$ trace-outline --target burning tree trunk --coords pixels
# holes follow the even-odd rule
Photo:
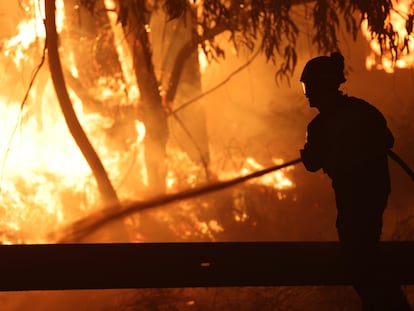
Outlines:
[[[152,61],[152,53],[147,31],[148,31],[148,16],[143,2],[138,2],[131,0],[121,2],[120,9],[120,18],[124,27],[124,31],[131,49],[133,60],[136,78],[141,94],[142,103],[143,120],[146,128],[145,145],[145,159],[148,173],[149,193],[156,193],[163,192],[165,188],[166,166],[165,168],[166,146],[168,138],[168,131],[167,116],[164,109],[161,96],[159,90],[159,84],[157,80]]]
[[[208,140],[205,116],[205,111],[202,100],[198,100],[182,109],[175,112],[177,108],[195,98],[202,93],[200,66],[198,55],[198,37],[196,31],[196,8],[187,11],[182,15],[172,20],[164,15],[156,14],[162,18],[153,17],[152,20],[155,30],[159,28],[159,33],[162,34],[159,44],[154,44],[154,48],[157,45],[161,46],[158,57],[162,59],[162,67],[157,69],[161,71],[161,82],[166,92],[166,102],[171,110],[169,124],[180,146],[194,162],[202,164],[205,170],[205,174],[208,179],[209,175],[209,153]],[[164,46],[168,46],[164,52],[163,48]],[[158,37],[155,33],[154,40]]]
[[[103,201],[104,205],[111,206],[114,208],[120,208],[121,204],[104,168],[98,156],[90,143],[77,118],[68,94],[65,83],[61,64],[58,51],[58,38],[55,21],[55,0],[45,0],[47,45],[48,51],[49,64],[52,78],[56,92],[65,120],[72,135],[79,148],[87,161],[95,177],[100,194]],[[116,236],[112,237],[118,241],[126,241],[126,233],[121,225],[114,231]]]

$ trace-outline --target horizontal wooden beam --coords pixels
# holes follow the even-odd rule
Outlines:
[[[261,286],[304,285],[344,285],[351,284],[350,276],[343,263],[340,246],[337,242],[222,242],[218,243],[171,243],[107,244],[65,244],[31,245],[0,245],[0,291],[43,290],[88,289],[141,288]],[[414,242],[381,242],[381,251],[385,259],[383,264],[377,269],[392,271],[395,278],[402,284],[414,284]]]

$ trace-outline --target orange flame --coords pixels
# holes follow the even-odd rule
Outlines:
[[[96,206],[98,201],[98,192],[91,170],[71,136],[61,113],[53,87],[46,76],[43,90],[32,88],[27,104],[23,107],[17,99],[10,100],[6,89],[0,96],[0,113],[2,117],[0,141],[0,210],[3,214],[0,220],[0,243],[50,243],[47,237],[49,233],[65,223],[84,216]],[[86,113],[81,100],[73,91],[69,90],[76,113],[95,149],[99,155],[120,198],[125,199],[136,198],[138,194],[135,188],[122,186],[127,170],[131,170],[130,162],[134,163],[134,174],[144,187],[148,182],[144,159],[144,149],[145,125],[139,121],[135,121],[136,139],[131,144],[130,150],[117,151],[107,144],[104,134],[114,121],[112,117],[96,113]],[[42,7],[36,7],[33,19],[24,20],[18,25],[19,32],[16,36],[7,40],[3,46],[6,59],[12,59],[18,74],[24,75],[25,63],[30,63],[33,68],[39,53],[29,59],[28,50],[32,48],[34,43],[44,42],[45,34],[42,20],[44,15]],[[167,178],[168,191],[175,191],[195,185],[200,177],[200,167],[192,162],[184,152],[168,149],[169,161],[179,165],[180,177],[175,170],[169,170]],[[122,31],[116,23],[116,17],[108,11],[116,42],[116,46],[128,92],[128,103],[135,102],[139,97],[128,47],[123,45],[125,42]],[[293,188],[293,183],[286,175],[287,169],[250,181],[279,190]],[[247,158],[241,170],[220,173],[219,179],[233,178],[263,168],[255,159]],[[196,220],[200,233],[208,235],[223,231],[222,226],[214,219],[200,221]],[[56,5],[58,32],[64,27],[63,0],[59,0]],[[114,96],[112,89],[98,86],[94,91],[103,99]],[[65,60],[74,77],[80,78],[75,63],[70,55],[66,54]],[[113,4],[112,0],[105,0],[105,4],[109,9]],[[244,221],[248,214],[243,214],[237,221]],[[183,201],[183,209],[187,205]],[[201,59],[201,64],[207,64]]]
[[[24,106],[7,92],[15,92],[20,86],[13,85],[12,91],[5,88],[0,96],[0,112],[2,116],[0,143],[0,207],[3,213],[0,222],[0,243],[35,243],[50,242],[46,236],[65,222],[81,217],[98,202],[98,194],[95,181],[89,167],[70,134],[59,108],[55,92],[48,77],[44,75],[45,84],[41,91],[34,85]],[[73,91],[69,90],[74,107],[79,119],[101,158],[114,185],[118,186],[118,193],[121,198],[131,196],[132,190],[125,187],[119,187],[125,175],[125,163],[131,162],[131,158],[135,158],[136,165],[142,167],[144,153],[142,144],[145,133],[145,127],[142,122],[136,121],[136,141],[131,143],[132,148],[127,152],[120,152],[107,147],[102,134],[112,125],[113,119],[97,113],[92,114],[83,112],[83,104]],[[44,43],[45,33],[43,22],[44,13],[43,2],[39,1],[39,6],[29,7],[34,12],[30,19],[22,20],[18,26],[18,34],[4,42],[3,47],[6,62],[12,60],[19,75],[8,79],[14,81],[28,74],[27,66],[34,67],[39,58],[40,53],[30,53],[40,48],[36,43]],[[63,0],[57,1],[57,28],[59,32],[64,27]],[[78,70],[68,54],[69,67],[76,78]],[[141,176],[145,184],[146,172],[142,169],[137,175]],[[104,96],[111,96],[105,89],[97,91]],[[17,90],[23,94],[26,90]],[[136,95],[138,92],[129,92]]]
[[[362,32],[364,36],[369,43],[371,48],[371,52],[366,59],[366,68],[369,70],[375,69],[379,70],[383,70],[388,73],[393,73],[396,68],[414,68],[414,54],[408,52],[414,50],[414,41],[412,35],[409,37],[408,46],[408,51],[406,49],[400,53],[399,58],[394,62],[391,55],[381,55],[381,51],[379,43],[371,38],[367,20],[364,20],[362,24]],[[395,0],[392,1],[394,9],[390,14],[390,21],[397,32],[398,32],[399,38],[405,38],[408,34],[406,29],[404,16],[406,16],[410,10],[410,6],[412,5],[412,1],[408,0]]]

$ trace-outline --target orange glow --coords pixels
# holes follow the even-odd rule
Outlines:
[[[208,66],[208,61],[206,56],[204,52],[200,46],[198,49],[198,57],[200,69],[201,74],[202,72],[203,74]]]
[[[371,52],[366,59],[366,68],[370,70],[374,69],[383,70],[388,73],[393,73],[396,68],[414,68],[414,53],[408,54],[406,49],[400,53],[399,58],[394,63],[391,55],[381,55],[380,45],[374,40],[372,40],[368,27],[368,23],[364,19],[362,26],[362,32],[364,36],[369,43],[371,48]],[[393,4],[395,11],[392,11],[390,15],[390,21],[395,29],[398,33],[401,40],[408,35],[405,25],[405,20],[404,18],[410,10],[410,5],[412,5],[412,1],[408,0],[393,0]],[[408,46],[409,51],[413,51],[414,47],[414,39],[412,35],[409,38]]]
[[[140,96],[139,90],[137,86],[136,78],[134,74],[132,56],[129,48],[127,45],[121,24],[117,22],[118,15],[110,10],[116,7],[114,0],[104,0],[104,4],[107,10],[107,15],[109,20],[111,24],[111,28],[113,33],[115,42],[115,46],[118,56],[125,82],[128,96],[128,102],[130,103],[134,102],[138,100]]]
[[[42,86],[35,83],[25,104],[21,102],[34,69],[39,61],[45,38],[43,7],[30,7],[35,12],[31,19],[22,20],[18,26],[18,34],[4,42],[2,51],[5,57],[0,59],[4,69],[11,59],[14,65],[9,84],[14,86],[24,80],[24,85],[19,85],[18,95],[14,94],[15,90],[5,88],[0,95],[0,114],[2,118],[0,125],[0,204],[2,215],[0,219],[0,243],[53,243],[48,234],[77,219],[84,217],[99,207],[99,195],[94,177],[81,152],[70,134],[58,103],[46,66],[42,70]],[[114,116],[106,112],[89,112],[74,90],[68,90],[78,118],[93,146],[100,158],[121,201],[140,198],[146,192],[143,188],[149,184],[144,158],[144,140],[146,133],[145,125],[139,120],[133,121],[134,139],[127,148],[120,150],[109,143],[106,135],[116,121]],[[119,106],[132,105],[138,101],[140,95],[133,71],[132,58],[120,25],[116,23],[116,14],[108,11],[115,42],[116,52],[121,65],[126,96],[106,86],[121,83],[117,81],[106,81],[112,77],[101,78],[88,90],[98,101],[114,98]],[[167,152],[168,162],[167,191],[172,192],[194,187],[205,178],[201,165],[193,163],[185,152],[168,146]],[[287,170],[281,170],[250,181],[277,190],[289,189],[295,186],[286,174]],[[208,237],[225,230],[216,219],[199,220],[193,211],[187,215],[194,222],[194,228],[179,229],[189,235],[192,229]],[[255,159],[247,158],[239,170],[216,173],[219,180],[234,178],[264,168]],[[66,51],[62,61],[75,78],[82,79],[81,72],[76,66],[76,58],[71,51]],[[63,0],[59,0],[56,5],[58,32],[64,28]],[[197,208],[197,204],[182,202],[179,207],[184,210]],[[243,212],[234,217],[236,221],[245,221],[249,216]],[[207,65],[204,54],[200,52],[201,71]],[[168,212],[159,211],[160,218],[172,219]],[[113,0],[105,0],[106,8],[114,8]],[[126,183],[125,179],[132,170],[133,182]],[[234,205],[238,204],[238,197],[234,195]],[[275,164],[283,161],[276,159]]]
[[[0,243],[41,243],[52,242],[46,237],[50,232],[56,230],[63,224],[83,216],[97,205],[99,197],[96,185],[91,170],[69,132],[61,111],[49,76],[42,76],[45,86],[38,88],[35,83],[24,106],[19,100],[27,89],[27,82],[22,88],[13,81],[27,80],[28,71],[32,72],[40,58],[45,36],[43,21],[45,8],[36,6],[27,8],[33,11],[32,19],[23,19],[18,26],[18,34],[4,41],[3,48],[4,55],[2,68],[8,68],[10,59],[15,65],[15,77],[8,77],[14,84],[10,91],[14,93],[19,86],[19,96],[8,94],[8,89],[4,88],[0,97],[1,128],[0,143],[0,205],[4,210],[0,222]],[[114,121],[111,117],[95,113],[85,113],[82,102],[73,91],[68,89],[78,118],[100,157],[114,186],[117,190],[120,198],[130,197],[133,190],[120,186],[126,173],[126,163],[130,163],[133,156],[137,167],[144,167],[143,139],[145,135],[145,126],[138,119],[135,124],[136,134],[136,141],[131,143],[132,148],[126,152],[114,150],[104,142],[104,132],[110,128]],[[63,0],[57,1],[56,19],[58,32],[64,27]],[[72,54],[66,56],[67,65],[74,77],[79,76]],[[103,98],[113,96],[110,90],[102,88],[95,91]],[[137,172],[145,185],[146,175],[145,168]]]
[[[271,187],[278,190],[289,189],[294,187],[294,183],[287,177],[286,172],[292,169],[294,169],[291,167],[285,169],[276,171],[265,175],[259,178],[254,179],[249,182]],[[250,157],[245,159],[245,161],[242,167],[239,172],[231,174],[227,173],[223,174],[223,177],[226,176],[225,178],[232,178],[236,176],[242,175],[246,175],[250,173],[264,169],[265,167],[257,162],[255,159]],[[285,162],[281,159],[273,159],[274,165],[279,165]]]

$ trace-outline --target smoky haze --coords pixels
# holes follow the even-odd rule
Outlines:
[[[204,108],[208,144],[213,171],[218,175],[223,171],[239,171],[249,156],[265,167],[273,165],[273,158],[288,161],[298,157],[305,139],[306,125],[317,112],[309,108],[299,83],[300,72],[307,60],[319,54],[309,44],[309,38],[305,37],[298,45],[298,62],[294,75],[288,81],[275,82],[276,66],[259,56],[248,66],[217,90],[199,100]],[[207,240],[225,241],[264,240],[288,241],[307,240],[336,240],[334,199],[329,179],[321,172],[312,175],[299,164],[293,169],[285,173],[296,185],[291,189],[281,190],[255,185],[243,186],[209,196],[210,210],[215,206],[215,210],[198,221],[209,224],[210,235],[191,235],[188,239],[181,233],[194,228],[181,228],[181,218],[172,216],[174,205],[148,212],[136,219],[146,241]],[[360,36],[356,43],[344,36],[341,46],[346,63],[347,81],[343,87],[344,93],[365,99],[380,109],[387,119],[396,139],[394,150],[414,168],[414,126],[412,122],[414,115],[414,69],[397,69],[393,75],[375,70],[371,71],[365,70],[365,58],[369,51],[369,46]],[[75,306],[84,310],[108,310],[127,305],[135,294],[130,291],[77,291],[68,293],[45,292],[37,293],[1,293],[0,300],[3,310],[11,311],[34,310],[73,310]],[[412,239],[414,235],[413,205],[414,199],[411,181],[397,165],[390,161],[392,192],[384,220],[384,239]],[[226,58],[212,63],[201,76],[201,91],[206,91],[219,84],[235,70],[251,59],[252,54],[242,49],[237,57],[227,44],[224,36],[219,39],[226,48]],[[16,33],[15,23],[22,17],[15,1],[1,3],[0,33],[2,37],[10,37]],[[203,289],[193,295],[190,289],[185,292],[189,298],[184,304],[202,296],[208,301],[240,296],[241,289],[230,290]],[[334,296],[341,301],[354,301],[351,294],[345,290],[343,295],[329,291],[324,294],[314,288],[295,291],[292,299],[307,299],[309,295],[323,299]],[[256,222],[235,222],[230,209],[247,209],[248,216]],[[179,300],[184,291],[163,292],[164,296],[152,293],[146,297],[165,298],[170,294]],[[222,220],[223,231],[214,231],[210,220]],[[203,206],[198,201],[189,206],[195,209]],[[235,207],[235,197],[242,203]],[[251,302],[259,296],[248,296]],[[282,294],[291,292],[281,290]]]
[[[205,68],[191,92],[195,95],[205,92],[231,78],[220,87],[182,110],[188,114],[183,124],[190,124],[195,133],[203,121],[206,128],[193,137],[203,148],[202,153],[209,153],[211,169],[215,177],[222,178],[227,171],[240,172],[249,157],[265,168],[274,164],[273,160],[288,161],[297,158],[305,139],[306,125],[317,112],[309,108],[298,81],[301,69],[309,58],[319,55],[310,44],[310,38],[304,34],[298,43],[298,60],[295,72],[289,81],[275,81],[275,75],[278,65],[265,61],[263,54],[255,57],[243,48],[237,52],[228,44],[227,33],[216,39],[226,52],[225,59],[218,59]],[[329,240],[336,239],[334,224],[335,210],[330,182],[323,173],[310,174],[299,164],[293,169],[286,172],[287,177],[292,180],[295,186],[289,190],[265,191],[260,187],[248,186],[229,191],[223,196],[224,203],[219,203],[221,194],[211,200],[210,205],[226,205],[232,197],[238,196],[248,203],[249,211],[257,213],[255,228],[265,228],[250,237],[232,233],[233,227],[226,221],[226,226],[219,221],[218,225],[225,229],[214,237],[218,240]],[[365,69],[365,58],[370,52],[368,43],[360,36],[355,43],[349,36],[341,36],[341,49],[346,61],[347,82],[342,86],[345,93],[365,99],[376,106],[383,112],[396,139],[394,150],[412,166],[413,151],[411,118],[413,114],[414,90],[413,69],[397,69],[393,75],[376,70],[369,71]],[[392,163],[391,168],[393,188],[385,220],[384,238],[391,238],[400,222],[408,219],[413,199],[410,190],[410,182],[398,166]],[[163,216],[159,211],[145,213],[139,221],[146,240],[166,241],[179,239],[172,230],[151,230],[162,216],[174,223],[176,219],[164,216],[172,211],[167,209]],[[24,15],[17,5],[3,3],[0,8],[9,15],[1,20],[4,25],[1,35],[5,38],[15,34],[17,30],[13,21],[18,21]],[[154,62],[158,75],[171,69],[171,59],[174,53],[162,53],[154,45]],[[194,144],[177,132],[179,127],[171,121],[171,142],[186,151]],[[188,88],[180,87],[174,109],[194,97],[188,94]],[[226,207],[220,207],[205,218],[214,221],[216,216],[229,222],[233,216],[226,217]],[[154,44],[163,36],[157,36],[161,30],[154,26]],[[251,60],[251,64],[233,76],[233,72]],[[272,215],[272,221],[263,223],[266,215]],[[201,236],[193,235],[189,240],[198,240]],[[165,46],[175,41],[169,37]],[[262,198],[260,194],[261,190],[268,194]],[[183,37],[189,31],[182,31]],[[138,181],[132,178],[132,183]],[[159,226],[163,227],[162,220]]]

